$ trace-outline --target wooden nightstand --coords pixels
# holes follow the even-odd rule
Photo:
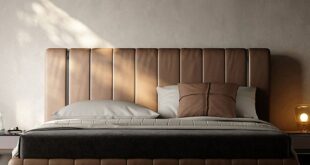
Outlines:
[[[292,140],[292,146],[296,152],[297,154],[301,165],[309,165],[310,163],[310,133],[304,133],[296,131],[294,132],[287,132],[290,136]]]
[[[16,146],[19,139],[19,135],[14,135],[2,134],[4,135],[0,135],[0,155],[7,154],[11,154],[12,151]]]

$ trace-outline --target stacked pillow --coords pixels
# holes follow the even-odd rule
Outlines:
[[[202,83],[198,84],[183,84],[161,87],[157,87],[158,99],[158,113],[155,112],[145,107],[129,102],[109,100],[91,100],[78,102],[65,106],[53,115],[53,119],[109,119],[113,118],[134,119],[148,119],[157,118],[159,115],[163,118],[190,117],[195,116],[204,116],[227,117],[231,118],[235,117],[244,118],[253,118],[258,119],[255,106],[255,100],[256,88],[248,87],[239,87],[234,84],[224,83],[226,84],[214,83]]]

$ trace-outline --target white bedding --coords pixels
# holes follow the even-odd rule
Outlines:
[[[182,118],[160,119],[69,119],[55,120],[49,121],[36,128],[31,130],[58,128],[58,129],[65,128],[78,128],[107,129],[111,128],[115,129],[119,128],[122,129],[126,128],[127,129],[135,128],[133,129],[234,129],[257,130],[266,130],[279,131],[279,129],[267,122],[255,119],[245,118],[231,118],[209,117],[190,117],[186,118]]]

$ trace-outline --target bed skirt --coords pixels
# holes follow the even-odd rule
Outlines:
[[[297,165],[299,164],[297,160],[293,158],[291,159],[25,159],[13,158],[9,161],[9,165]]]

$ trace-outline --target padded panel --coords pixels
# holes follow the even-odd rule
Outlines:
[[[76,159],[74,163],[74,165],[100,165],[100,160],[98,159]]]
[[[246,79],[247,81],[246,58],[246,51],[245,49],[241,49],[234,48],[230,49],[226,49],[225,52],[225,70],[226,74],[225,77],[225,81],[229,83],[234,83],[245,86],[247,85]]]
[[[159,86],[163,86],[172,85],[178,84],[180,81],[180,49],[159,49],[158,56],[158,80]]]
[[[206,165],[231,165],[232,164],[232,160],[230,159],[207,159],[206,161]]]
[[[74,160],[72,159],[49,159],[49,165],[74,165]]]
[[[179,165],[179,160],[177,159],[154,159],[153,161],[153,165]]]
[[[23,165],[23,159],[15,158],[11,158],[8,163],[8,165]]]
[[[151,159],[128,159],[127,161],[127,165],[152,165],[153,164],[153,160]]]
[[[91,54],[91,59],[90,63],[91,67],[90,86],[90,98],[91,100],[96,99],[113,99],[112,93],[113,89],[112,85],[113,83],[113,49],[109,48],[99,48],[97,49],[92,49]]]
[[[244,165],[242,164],[251,165],[298,165],[298,161],[295,159],[237,159],[74,159],[76,160],[68,159],[25,159],[13,158],[9,161],[9,165],[56,165],[54,164],[61,165],[100,165],[157,165]]]
[[[66,96],[66,55],[67,49],[57,48],[53,49],[47,49],[46,55],[46,59],[45,82],[46,82],[45,89],[45,120],[49,120],[53,113],[58,110],[64,106],[65,106]]]
[[[256,108],[260,111],[256,111],[260,119],[268,121],[269,119],[269,113],[268,109],[269,105],[268,101],[269,97],[269,80],[270,74],[269,76],[270,60],[270,51],[267,49],[249,49],[249,86],[257,87],[258,88],[256,96]]]
[[[151,109],[155,111],[157,111],[157,95],[156,88],[158,84],[157,75],[157,53],[158,55],[157,49],[137,49],[136,56],[136,83],[135,90],[136,88],[135,99],[135,103],[142,105]]]
[[[135,96],[135,49],[114,49],[113,57],[114,63],[113,68],[114,72],[113,97],[114,100],[120,100],[125,101],[134,102]]]
[[[225,81],[225,49],[204,49],[203,52],[203,82],[217,82],[224,83]]]
[[[235,159],[233,160],[232,161],[232,165],[252,165],[250,164],[254,165],[257,164],[257,160],[249,159]]]
[[[69,55],[69,104],[80,101],[85,100],[89,100],[89,75],[90,77],[89,69],[90,69],[89,65],[89,61],[90,57],[89,58],[90,53],[90,49],[79,48],[75,48],[70,50]]]
[[[126,159],[101,159],[101,165],[126,165],[127,163]]]
[[[184,48],[186,49],[181,49],[180,64],[180,74],[181,74],[180,78],[180,82],[183,83],[201,83],[202,81],[202,49],[194,49]]]
[[[205,159],[180,159],[179,161],[179,165],[205,165],[206,162]]]
[[[283,165],[283,160],[279,159],[262,159],[258,160],[258,165]]]
[[[292,159],[284,159],[283,161],[283,165],[298,165],[298,162],[296,160]]]
[[[47,159],[24,159],[23,164],[24,165],[49,165],[49,160]]]

